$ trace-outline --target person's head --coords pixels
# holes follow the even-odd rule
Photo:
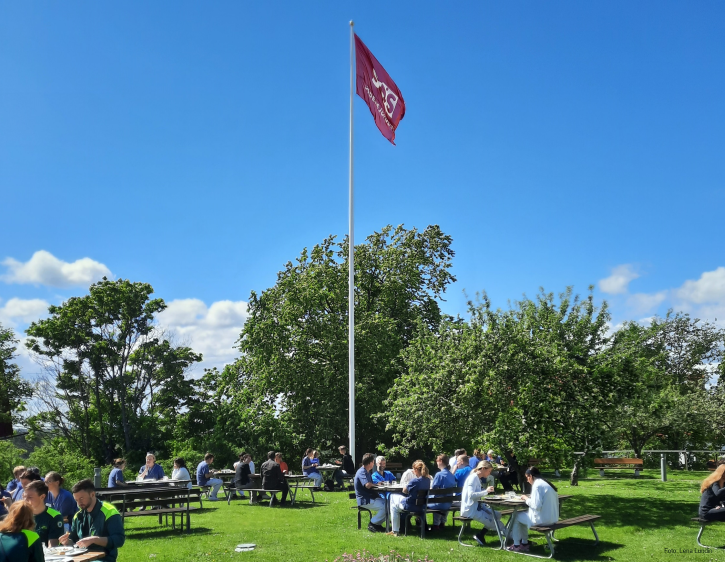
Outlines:
[[[314,451],[312,448],[307,448],[305,452],[305,456],[312,458]]]
[[[470,459],[465,453],[463,454],[458,456],[457,459],[457,466],[460,468],[464,468],[470,464]]]
[[[11,505],[7,516],[0,524],[0,533],[19,533],[23,530],[35,530],[35,522],[32,509],[29,503],[24,501],[17,501]]]
[[[24,489],[24,498],[31,506],[34,514],[42,513],[45,509],[45,501],[49,490],[46,484],[41,479],[30,483]]]
[[[214,459],[214,455],[210,453],[206,453],[204,457],[205,462],[210,465],[213,463]]]
[[[386,467],[386,460],[384,456],[377,456],[375,460],[375,464],[378,472],[382,473],[385,471]]]
[[[58,472],[52,471],[47,473],[45,477],[45,482],[48,487],[51,491],[54,490],[58,490],[63,483],[64,479]]]
[[[319,452],[318,450],[314,450],[313,454],[313,458],[319,458]]]
[[[362,462],[363,466],[366,470],[371,470],[373,465],[375,461],[375,455],[371,453],[365,453],[362,458]]]
[[[528,483],[531,484],[538,478],[541,478],[541,474],[539,469],[535,466],[531,466],[526,470],[525,475]]]
[[[146,458],[146,465],[149,466],[153,466],[155,463],[156,458],[154,454],[150,453],[147,453]]]
[[[481,459],[479,458],[482,456],[482,452],[480,449],[476,448],[475,448],[473,452],[473,457]]]
[[[25,472],[26,468],[25,466],[19,465],[21,466],[16,466],[13,470],[13,475],[16,480],[19,479],[21,474]]]
[[[269,460],[274,460],[276,455],[275,452],[276,451],[269,451],[267,454],[268,461]]]
[[[495,453],[492,449],[487,452],[487,455],[489,459],[494,459],[495,457]]]
[[[280,452],[276,452],[275,455],[274,459],[278,464],[282,462],[283,458],[282,453]]]
[[[26,488],[30,483],[34,481],[41,480],[40,474],[27,470],[20,475],[19,479],[23,488]]]
[[[96,497],[95,488],[93,482],[89,479],[84,479],[75,484],[72,489],[72,492],[79,509],[91,511],[95,505]]]
[[[725,478],[725,464],[721,464],[715,469],[713,473],[708,476],[703,482],[700,489],[701,493],[702,493],[716,482],[722,483]]]
[[[115,458],[113,462],[113,467],[121,469],[125,468],[126,464],[126,463],[125,459],[121,458]]]
[[[341,455],[343,455],[343,456],[347,454],[347,447],[343,445],[341,445],[338,449]]]
[[[488,461],[484,460],[479,462],[476,466],[475,471],[480,478],[487,478],[491,474],[492,468],[492,464]]]
[[[412,469],[416,477],[425,476],[424,471],[428,472],[425,463],[421,460],[416,460],[412,465]]]
[[[247,452],[246,451],[242,451],[239,455],[239,459],[240,461],[244,459],[245,456],[247,456]]]
[[[467,453],[466,449],[460,448],[455,451],[454,455],[456,458],[463,454],[467,454]]]
[[[441,454],[436,457],[436,461],[438,468],[442,470],[449,467],[449,461],[450,460],[448,456],[444,454]]]
[[[173,464],[174,462],[174,467],[177,469],[185,468],[186,466],[185,459],[181,457],[178,457],[174,459]]]

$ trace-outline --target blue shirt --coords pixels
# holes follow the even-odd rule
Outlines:
[[[49,492],[46,498],[46,504],[50,505],[53,509],[60,512],[63,517],[68,517],[70,521],[78,510],[76,502],[71,492],[61,487],[57,498],[53,496],[53,494]]]
[[[162,467],[158,464],[155,463],[144,478],[144,480],[149,479],[161,480],[165,474]],[[139,475],[146,469],[146,465],[142,465],[139,470]]]
[[[2,501],[3,498],[10,498],[11,494],[4,490],[0,492],[0,516],[5,515],[8,513],[7,509]]]
[[[8,483],[6,487],[6,491],[12,493],[20,484],[19,480],[15,479],[13,479]]]
[[[422,477],[415,478],[408,482],[407,487],[408,494],[403,503],[404,508],[409,511],[415,511],[419,512],[425,510],[425,505],[416,505],[416,501],[418,496],[418,491],[430,489],[431,481],[428,477],[420,476]]]
[[[207,484],[210,479],[210,470],[209,465],[206,461],[202,461],[197,467],[196,475],[197,477],[197,483],[199,486],[203,486]]]
[[[354,486],[358,505],[366,505],[379,498],[378,492],[374,490],[364,487],[368,483],[374,483],[370,472],[366,471],[364,467],[360,467],[356,473],[354,479]]]
[[[11,495],[13,502],[19,501],[23,499],[23,489],[22,484],[18,483],[17,487],[15,489],[11,494]]]
[[[463,487],[465,481],[468,476],[472,471],[472,469],[469,465],[469,467],[460,468],[456,470],[454,474],[457,486],[458,487]]]
[[[113,488],[117,487],[117,482],[126,483],[123,475],[123,471],[119,468],[114,468],[111,472],[108,479],[108,487]]]
[[[302,468],[304,476],[309,476],[313,474],[320,474],[315,463],[313,458],[311,461],[311,459],[307,456],[302,459]]]
[[[383,482],[391,482],[396,480],[395,476],[389,471],[384,471],[384,474],[381,474],[376,470],[372,472],[372,478],[373,482],[377,484]],[[390,495],[389,493],[379,493],[380,497],[384,499]]]
[[[459,487],[457,484],[455,477],[447,468],[445,468],[436,474],[431,485],[431,489],[439,489]],[[440,504],[429,504],[429,508],[447,511],[451,508],[451,503],[442,503]],[[434,497],[432,493],[430,497]]]
[[[470,458],[469,462],[469,466],[473,469],[475,469],[480,461],[477,457],[474,456]]]

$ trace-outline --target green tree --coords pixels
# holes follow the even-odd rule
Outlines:
[[[328,450],[348,440],[348,347],[347,322],[348,244],[329,237],[310,251],[306,248],[295,262],[288,262],[278,276],[276,284],[259,295],[253,291],[249,300],[249,315],[239,340],[240,359],[234,370],[238,379],[224,382],[227,389],[236,386],[250,388],[256,395],[233,393],[233,404],[242,410],[261,408],[269,420],[290,432],[296,452],[308,445]],[[386,440],[384,421],[375,416],[382,411],[387,392],[402,370],[399,353],[408,345],[419,323],[436,330],[442,318],[438,303],[448,284],[455,280],[449,270],[453,253],[450,237],[442,233],[438,226],[430,226],[423,231],[387,226],[355,248],[356,437],[359,451],[371,450]]]
[[[13,423],[18,421],[18,414],[25,410],[25,401],[32,396],[32,386],[20,377],[20,370],[15,361],[17,340],[12,329],[4,328],[0,323],[0,438],[13,435]]]

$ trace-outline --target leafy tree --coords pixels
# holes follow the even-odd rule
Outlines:
[[[14,477],[13,472],[14,467],[23,464],[23,456],[26,452],[26,450],[16,447],[10,440],[0,441],[0,481],[4,484]]]
[[[172,431],[178,415],[196,391],[193,382],[184,376],[188,368],[202,358],[187,347],[175,347],[158,331],[153,316],[167,307],[162,299],[152,299],[153,288],[148,284],[123,280],[111,281],[105,279],[90,286],[89,295],[71,298],[60,306],[50,306],[50,318],[30,324],[28,347],[45,362],[49,375],[41,381],[39,397],[45,409],[31,419],[34,428],[60,433],[71,446],[87,456],[108,461],[120,451],[140,455],[150,448],[163,448],[165,435]]]
[[[13,423],[17,421],[18,414],[25,410],[25,400],[32,396],[32,390],[31,385],[20,377],[20,369],[13,361],[16,355],[16,346],[18,342],[12,329],[4,328],[0,323],[0,438],[13,435]]]
[[[286,428],[297,452],[305,447],[332,448],[348,440],[348,349],[347,318],[348,248],[346,240],[339,244],[332,235],[310,251],[305,249],[295,262],[288,262],[278,276],[276,284],[259,295],[253,291],[249,300],[249,315],[239,340],[240,360],[227,375],[238,377],[224,382],[224,388],[246,388],[250,391],[233,392],[230,405],[244,417],[243,411],[263,412],[272,427]],[[356,428],[358,451],[371,450],[386,440],[384,421],[375,416],[382,411],[387,392],[402,370],[399,353],[410,343],[419,322],[435,331],[442,318],[438,303],[448,284],[455,280],[449,270],[453,254],[450,237],[442,233],[438,226],[430,226],[423,231],[387,226],[355,248],[355,300]]]

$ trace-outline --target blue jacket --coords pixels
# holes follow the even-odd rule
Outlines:
[[[430,489],[438,489],[459,487],[453,474],[446,468],[437,473],[434,478]],[[432,509],[447,511],[451,508],[451,503],[432,503],[428,505]],[[431,492],[431,498],[435,496]]]
[[[457,483],[457,487],[463,487],[467,477],[472,471],[469,465],[468,467],[461,468],[455,471],[454,475]]]
[[[354,486],[358,505],[366,505],[379,498],[378,492],[374,490],[366,488],[364,484],[373,483],[371,472],[366,471],[364,467],[360,467],[356,473],[354,479]]]

